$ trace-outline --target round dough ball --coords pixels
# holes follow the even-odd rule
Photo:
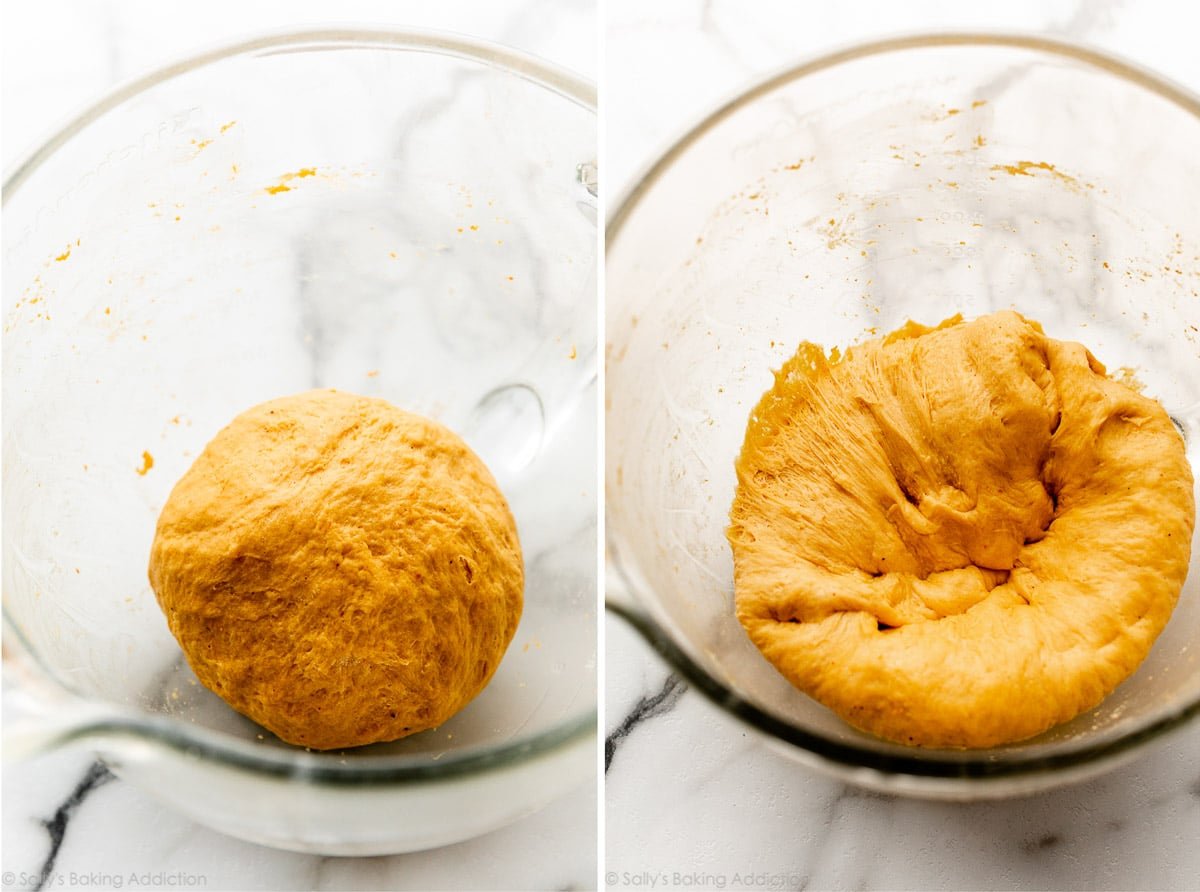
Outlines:
[[[1038,325],[1011,311],[964,323],[958,316],[931,330],[914,324],[831,357],[809,343],[785,364],[751,416],[737,468],[738,483],[728,535],[734,555],[737,616],[755,644],[787,679],[860,729],[903,743],[945,747],[989,747],[1028,738],[1095,706],[1141,663],[1173,610],[1188,570],[1195,511],[1192,479],[1182,439],[1160,404],[1107,377],[1104,368],[1082,345],[1048,339]]]
[[[274,400],[245,411],[215,437],[173,489],[159,519],[149,566],[149,579],[170,626],[200,681],[236,709],[290,743],[318,749],[341,748],[397,739],[441,724],[478,694],[491,678],[515,632],[523,605],[523,567],[514,519],[490,472],[463,441],[443,426],[378,400],[324,389]]]

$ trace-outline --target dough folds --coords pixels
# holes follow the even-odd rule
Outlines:
[[[891,334],[830,355],[806,342],[784,366],[751,415],[737,469],[738,484],[727,535],[734,554],[737,615],[753,642],[788,680],[860,729],[903,743],[936,747],[989,747],[1028,738],[1095,706],[1138,667],[1169,618],[1187,573],[1194,520],[1193,482],[1180,435],[1159,403],[1106,376],[1104,367],[1081,345],[1047,338],[1038,324],[1009,311],[965,322],[958,316],[933,329],[911,323]]]
[[[523,567],[514,519],[490,472],[461,439],[441,425],[381,401],[325,389],[277,399],[247,410],[216,436],[174,488],[160,516],[150,560],[149,578],[171,629],[201,682],[239,711],[291,743],[321,750],[396,739],[441,724],[478,694],[490,680],[514,634],[522,610]]]

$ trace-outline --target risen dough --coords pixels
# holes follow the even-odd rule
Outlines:
[[[734,554],[737,615],[753,641],[786,678],[857,727],[896,741],[929,746],[986,747],[1031,737],[1096,705],[1140,664],[1171,613],[1187,572],[1194,519],[1193,484],[1181,437],[1160,405],[1112,379],[1083,345],[1049,339],[1036,323],[1004,311],[966,323],[957,316],[933,330],[911,323],[895,333],[829,356],[807,343],[785,364],[751,416],[737,468],[738,482],[728,535]]]
[[[201,682],[238,710],[289,742],[318,749],[341,748],[395,739],[441,724],[480,692],[490,679],[515,632],[522,608],[523,568],[514,520],[491,474],[465,444],[445,427],[381,401],[324,389],[275,400],[247,410],[216,436],[173,490],[160,516],[148,574],[169,625]]]

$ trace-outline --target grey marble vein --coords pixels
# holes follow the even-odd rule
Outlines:
[[[702,0],[699,13],[700,21],[700,30],[708,39],[740,69],[747,72],[753,70],[753,66],[749,65],[739,52],[727,33],[721,26],[715,15],[716,0]]]
[[[673,709],[688,687],[678,675],[670,674],[659,691],[651,695],[642,697],[611,733],[607,735],[605,742],[605,768],[606,774],[611,766],[617,750],[621,743],[636,727],[649,719],[662,715]]]
[[[50,846],[40,870],[40,878],[34,892],[43,889],[52,879],[59,852],[65,838],[70,819],[74,813],[94,790],[116,778],[102,762],[96,761],[90,767],[71,793],[58,807],[50,819],[43,819],[42,823],[49,836]]]

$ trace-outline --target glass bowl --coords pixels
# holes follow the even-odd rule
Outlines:
[[[206,825],[262,844],[328,854],[393,853],[470,838],[529,813],[595,775],[596,673],[596,326],[595,89],[575,76],[509,49],[454,35],[383,30],[326,30],[266,37],[190,59],[123,87],[67,125],[12,172],[4,188],[3,591],[6,664],[6,752],[31,753],[75,739],[93,748],[118,774]],[[281,743],[196,683],[157,606],[145,574],[157,515],[173,485],[212,436],[238,412],[266,399],[321,386],[376,396],[440,420],[463,435],[492,468],[515,513],[526,564],[526,609],[512,645],[488,689],[444,726],[400,741],[334,753],[307,752]]]
[[[914,320],[925,323],[1013,308],[1043,323],[1050,337],[1085,342],[1109,368],[1134,377],[1165,406],[1183,432],[1191,465],[1200,471],[1200,181],[1200,99],[1142,70],[1079,46],[1033,37],[964,34],[908,37],[851,48],[773,75],[720,107],[665,151],[617,204],[607,225],[606,520],[611,605],[701,691],[800,760],[825,767],[847,781],[889,792],[962,799],[1005,796],[1048,788],[1107,768],[1200,712],[1200,548],[1193,542],[1193,562],[1176,612],[1145,663],[1099,707],[1030,741],[981,751],[906,748],[858,732],[788,684],[756,650],[733,615],[732,557],[724,536],[748,414],[800,341],[843,346]]]

